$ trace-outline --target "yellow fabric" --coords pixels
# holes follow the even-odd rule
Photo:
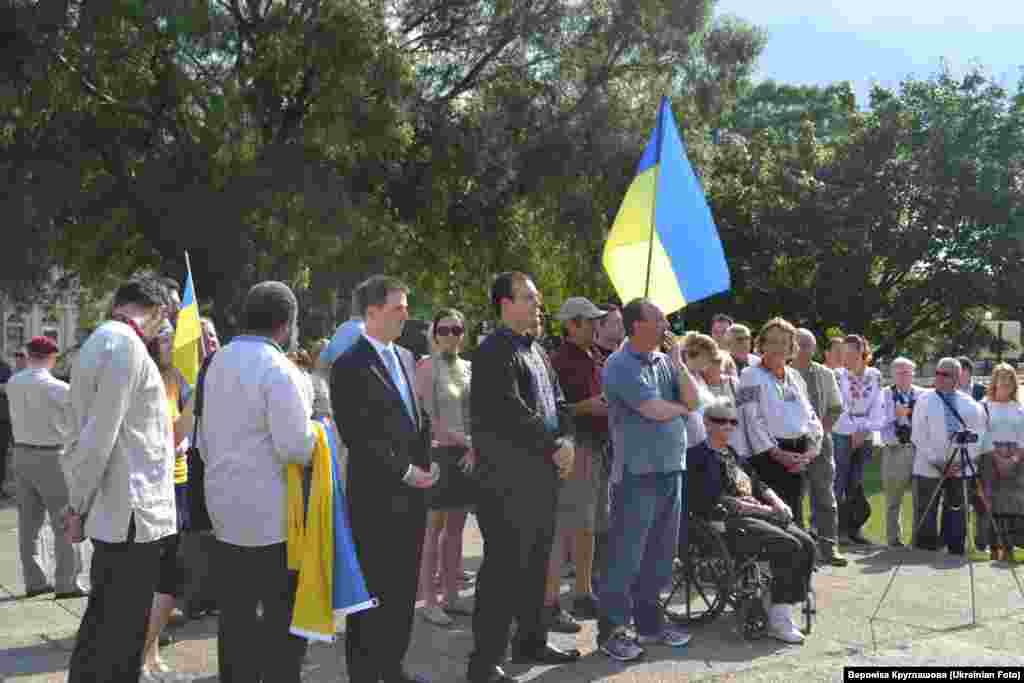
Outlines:
[[[179,454],[175,448],[174,477],[174,482],[176,485],[188,483],[188,468],[186,454],[183,452]],[[181,414],[178,405],[177,391],[168,386],[168,401],[171,423],[172,440],[173,440],[174,426]]]
[[[178,315],[173,344],[173,365],[180,370],[190,385],[195,386],[197,380],[200,363],[201,326],[198,307],[194,300],[189,304],[184,304]]]
[[[290,633],[306,638],[330,642],[336,640],[333,608],[334,536],[333,464],[327,434],[322,424],[316,423],[317,436],[311,460],[312,474],[307,514],[303,515],[302,465],[290,464],[287,471],[288,501],[287,548],[288,568],[299,572],[297,593]]]
[[[677,276],[656,230],[652,231],[653,212],[657,185],[658,166],[655,165],[638,175],[630,185],[609,234],[603,253],[603,264],[620,299],[625,302],[645,295],[649,257],[651,268],[649,298],[667,314],[682,309],[687,303],[681,290]],[[649,246],[653,236],[653,252]]]

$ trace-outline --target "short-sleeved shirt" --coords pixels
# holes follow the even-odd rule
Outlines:
[[[634,474],[667,473],[685,470],[686,434],[686,419],[681,416],[665,421],[657,421],[644,417],[639,411],[639,406],[648,400],[657,399],[677,402],[681,400],[681,392],[678,376],[667,355],[659,352],[637,353],[628,342],[621,350],[612,354],[605,366],[603,377],[603,387],[609,403],[609,425],[615,451],[611,481],[620,482],[625,471]]]
[[[570,341],[566,340],[552,357],[551,362],[559,376],[559,380],[567,402],[577,403],[602,394],[602,372],[605,361],[595,351],[588,352]],[[581,415],[576,418],[576,434],[578,438],[606,439],[608,435],[608,420],[606,416]]]

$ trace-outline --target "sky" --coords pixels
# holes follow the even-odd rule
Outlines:
[[[853,83],[860,105],[867,105],[867,94],[874,83],[895,89],[907,75],[925,79],[939,71],[943,57],[957,74],[975,64],[982,65],[993,79],[1015,91],[1024,61],[1024,0],[824,0],[718,0],[716,15],[733,14],[769,30],[769,41],[759,61],[759,77],[797,84],[824,84],[847,80]]]

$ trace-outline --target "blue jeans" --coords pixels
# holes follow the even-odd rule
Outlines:
[[[607,569],[601,588],[599,603],[601,611],[600,638],[604,638],[616,627],[629,625],[632,618],[640,635],[656,635],[663,628],[663,615],[658,603],[660,592],[671,582],[673,561],[676,554],[681,516],[684,506],[685,472],[661,473],[637,475],[624,472],[622,481],[612,487]]]
[[[842,504],[850,493],[859,485],[863,483],[865,462],[869,459],[872,451],[870,436],[861,447],[855,450],[852,447],[852,435],[832,434],[835,465],[835,481],[834,486],[837,503]]]

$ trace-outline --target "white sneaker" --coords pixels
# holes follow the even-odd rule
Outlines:
[[[769,614],[768,633],[780,641],[791,644],[802,644],[805,640],[803,633],[798,629],[792,619],[791,610],[791,606],[784,604],[773,604],[769,610]]]
[[[444,627],[451,626],[453,622],[452,618],[448,616],[442,608],[436,605],[431,605],[422,609],[421,616],[427,621],[435,625]]]

